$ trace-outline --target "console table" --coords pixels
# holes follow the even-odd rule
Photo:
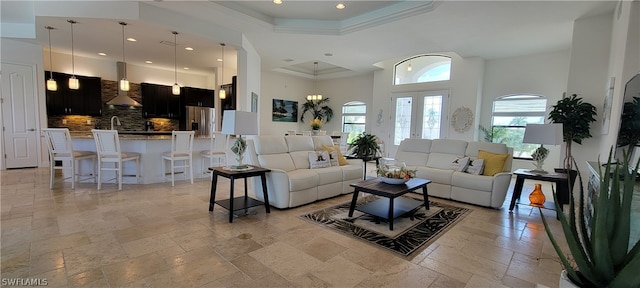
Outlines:
[[[516,180],[509,208],[509,212],[513,210],[516,204],[516,200],[519,200],[521,195],[525,179],[537,180],[538,181],[552,182],[556,184],[556,193],[561,210],[564,204],[569,204],[569,192],[567,188],[569,179],[568,174],[552,172],[545,174],[539,174],[531,172],[527,169],[518,169],[512,173],[516,175]],[[547,207],[545,202],[545,208],[550,208],[555,206]]]
[[[270,209],[267,190],[266,179],[266,173],[271,171],[270,169],[249,165],[248,169],[237,170],[233,170],[227,167],[213,167],[207,168],[213,172],[212,178],[210,199],[209,204],[209,211],[213,211],[214,205],[217,204],[228,210],[229,210],[229,223],[233,222],[233,211],[245,209],[256,206],[265,205],[266,213],[270,213]],[[264,202],[248,197],[247,192],[247,178],[260,176],[263,190]],[[216,201],[215,198],[217,187],[217,177],[220,176],[230,179],[230,198],[228,199]],[[245,192],[244,197],[234,197],[234,183],[236,178],[243,178],[244,182]]]

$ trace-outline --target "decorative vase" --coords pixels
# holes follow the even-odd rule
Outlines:
[[[529,196],[530,204],[531,206],[540,207],[544,207],[544,204],[546,200],[546,198],[542,191],[541,186],[541,184],[537,183],[539,184],[535,184],[535,188],[534,189]]]
[[[315,136],[319,135],[319,130],[312,130],[312,135]]]

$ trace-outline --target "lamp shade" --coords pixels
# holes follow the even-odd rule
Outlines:
[[[254,135],[258,134],[257,121],[257,113],[244,111],[230,110],[226,110],[223,115],[222,130],[222,134],[233,135]]]
[[[527,124],[525,128],[523,143],[537,144],[558,145],[562,144],[563,140],[563,127],[562,123],[553,123],[549,124]]]

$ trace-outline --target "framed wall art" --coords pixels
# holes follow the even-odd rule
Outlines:
[[[293,101],[278,99],[273,99],[272,114],[272,122],[297,122],[298,116],[298,101]]]

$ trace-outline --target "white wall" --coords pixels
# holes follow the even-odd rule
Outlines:
[[[501,96],[520,93],[547,96],[547,116],[551,106],[561,99],[566,87],[569,65],[569,50],[524,56],[491,60],[487,61],[485,67],[481,120],[480,124],[487,128],[491,126],[491,120],[493,100]],[[562,159],[560,155],[561,146],[548,146],[550,153],[543,166],[545,170],[550,171],[557,167],[562,167]],[[521,168],[530,169],[534,168],[532,160],[520,160],[514,159],[512,166],[514,170]]]
[[[594,137],[582,140],[582,145],[572,143],[572,155],[578,165],[578,169],[587,175],[586,161],[597,161],[600,150],[602,109],[607,89],[609,59],[611,39],[612,19],[612,13],[576,20],[574,24],[570,63],[567,84],[567,95],[578,94],[583,100],[595,106],[598,114],[597,121],[592,123],[590,133]],[[600,155],[601,159],[606,157],[606,155]]]
[[[333,118],[321,128],[329,133],[332,131],[342,131],[342,106],[346,103],[353,101],[360,101],[366,103],[367,107],[367,127],[371,127],[375,122],[377,112],[371,110],[373,90],[373,73],[369,73],[364,75],[330,80],[318,81],[317,86],[318,91],[322,94],[324,98],[329,98],[329,106],[333,111]],[[305,117],[305,123],[300,123],[300,130],[311,130],[308,122],[312,120],[309,112]],[[313,90],[308,90],[304,96],[308,95]]]
[[[269,71],[262,71],[261,78],[261,93],[259,96],[259,123],[261,135],[284,135],[289,130],[309,130],[308,125],[303,126],[301,122],[273,122],[271,113],[273,105],[272,100],[279,99],[293,101],[298,101],[298,107],[300,108],[306,96],[312,87],[312,81],[290,76],[275,72]]]

